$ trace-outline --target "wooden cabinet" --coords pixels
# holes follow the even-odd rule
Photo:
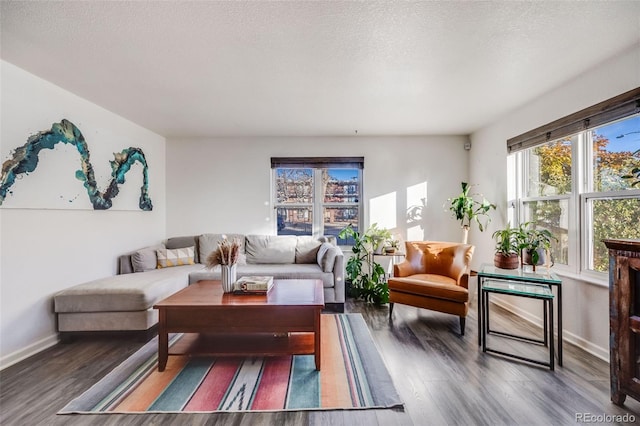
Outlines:
[[[610,260],[609,271],[610,315],[610,345],[611,401],[618,405],[622,405],[627,395],[640,401],[640,240],[604,240],[609,252]]]

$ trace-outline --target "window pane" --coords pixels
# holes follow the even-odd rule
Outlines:
[[[527,167],[529,179],[527,187],[527,195],[531,197],[566,194],[571,192],[572,179],[571,178],[571,145],[573,139],[577,140],[577,136],[573,136],[575,137],[562,139],[528,150],[528,162]]]
[[[517,170],[516,166],[517,156],[516,154],[512,154],[507,157],[507,199],[511,200],[516,198],[518,196],[517,191],[517,185],[518,179],[511,178],[516,176]]]
[[[359,214],[357,207],[340,207],[336,208],[324,208],[324,235],[332,235],[337,237],[339,232],[348,225],[351,224],[354,230],[358,231],[358,222]],[[351,238],[347,239],[338,239],[338,245],[353,245],[355,241]]]
[[[312,225],[313,221],[312,216],[312,208],[277,208],[277,235],[312,235]]]
[[[604,244],[601,240],[607,238],[627,238],[636,239],[640,238],[640,198],[629,198],[627,199],[595,199],[589,200],[588,207],[590,209],[593,222],[592,229],[590,269],[598,271],[608,271],[608,252]]]
[[[532,221],[537,229],[545,229],[550,231],[558,241],[552,241],[551,253],[552,259],[555,264],[568,264],[568,200],[551,200],[547,201],[537,201],[524,203],[525,215],[526,221]]]
[[[605,126],[595,129],[591,132],[593,147],[592,161],[593,173],[593,187],[595,192],[612,191],[629,189],[640,188],[640,116],[636,116]]]
[[[276,195],[277,203],[289,203],[300,204],[313,202],[313,173],[312,169],[283,169],[277,169],[276,176]]]
[[[357,203],[359,194],[358,169],[322,169],[323,198],[325,203]]]

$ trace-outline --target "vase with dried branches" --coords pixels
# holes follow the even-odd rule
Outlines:
[[[211,269],[220,264],[221,268],[221,278],[223,290],[226,293],[233,291],[233,285],[237,278],[237,265],[240,254],[240,242],[237,238],[230,242],[227,238],[218,243],[218,248],[210,253],[206,260],[206,266]]]

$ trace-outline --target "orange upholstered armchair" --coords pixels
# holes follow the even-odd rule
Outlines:
[[[394,266],[394,276],[388,280],[390,305],[389,315],[392,315],[394,303],[398,303],[456,315],[460,318],[460,332],[464,336],[466,316],[468,312],[469,300],[468,283],[470,262],[474,251],[474,246],[466,244],[448,242],[428,241],[408,241],[406,245],[406,260]]]

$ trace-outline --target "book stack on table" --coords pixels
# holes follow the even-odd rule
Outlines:
[[[266,294],[273,286],[273,277],[269,276],[253,276],[249,277],[242,277],[234,283],[234,294]]]

